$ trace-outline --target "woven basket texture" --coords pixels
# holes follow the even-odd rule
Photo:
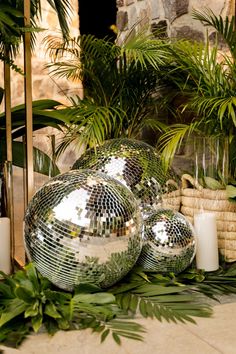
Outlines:
[[[213,190],[205,188],[201,188],[188,176],[184,175],[182,179],[181,202],[181,213],[187,217],[192,224],[193,222],[194,214],[196,214],[204,211],[209,212],[214,212],[216,216],[217,226],[218,246],[220,254],[224,257],[225,261],[230,262],[236,261],[236,204],[228,201],[225,190]],[[189,184],[191,184],[196,188],[188,188]]]

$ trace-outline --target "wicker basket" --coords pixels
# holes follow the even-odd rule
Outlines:
[[[192,223],[194,214],[204,211],[210,211],[216,214],[217,225],[218,245],[220,254],[224,257],[225,261],[230,262],[236,261],[236,205],[228,201],[225,190],[214,190],[203,188],[197,183],[194,180],[191,176],[185,174],[182,177],[182,198],[181,213],[185,215]],[[189,188],[190,185],[195,188]]]

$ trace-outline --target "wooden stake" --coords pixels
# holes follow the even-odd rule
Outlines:
[[[12,133],[11,112],[11,92],[10,71],[10,66],[5,60],[4,65],[4,83],[5,97],[4,95],[5,101],[5,106],[6,126],[6,141],[7,155],[7,159],[8,161],[12,161]],[[5,56],[9,58],[9,51],[5,49]]]
[[[26,203],[28,204],[33,195],[34,191],[34,185],[33,162],[33,130],[32,107],[32,79],[31,58],[31,54],[30,41],[31,35],[29,31],[24,34],[24,60],[25,82],[25,105],[26,115],[25,119],[26,123]],[[25,0],[24,2],[24,6],[25,26],[30,26],[30,7],[31,1]]]
[[[6,140],[7,160],[4,165],[4,178],[6,186],[5,190],[6,194],[6,209],[7,215],[10,220],[10,238],[11,236],[10,244],[11,258],[12,266],[14,261],[15,251],[14,224],[14,214],[13,191],[13,182],[12,159],[12,131],[11,108],[11,85],[10,70],[10,66],[5,60],[4,65],[4,85],[5,93],[4,97],[5,103],[6,128]],[[6,48],[5,53],[6,58],[9,58],[9,52]]]

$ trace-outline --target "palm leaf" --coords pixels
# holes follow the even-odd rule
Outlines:
[[[89,100],[83,100],[81,104],[71,110],[72,116],[70,116],[71,124],[63,137],[62,142],[58,145],[56,153],[58,156],[70,145],[72,141],[76,142],[77,148],[79,149],[82,147],[95,147],[102,144],[109,137],[113,135],[114,137],[119,135],[119,130],[121,126],[123,118],[124,113],[118,108],[107,106],[100,106],[96,105]]]
[[[72,9],[71,4],[72,3],[68,0],[47,0],[47,1],[49,4],[55,11],[57,15],[59,21],[60,27],[62,31],[64,37],[67,38],[69,34],[69,30],[68,21],[70,18],[70,13]]]
[[[52,58],[52,62],[49,67],[53,75],[75,80],[81,80],[84,88],[84,99],[76,99],[70,98],[74,108],[78,113],[78,119],[74,121],[64,140],[57,151],[63,151],[65,147],[79,136],[81,144],[92,146],[99,144],[105,139],[123,136],[134,137],[138,136],[143,128],[149,126],[155,131],[163,129],[163,125],[151,118],[155,113],[154,111],[158,101],[157,93],[157,71],[164,63],[167,58],[165,49],[166,45],[162,40],[155,39],[143,32],[133,36],[128,36],[125,41],[118,45],[90,35],[86,35],[70,39],[66,42],[52,37],[47,39],[48,50]]]
[[[173,63],[164,80],[168,80],[168,85],[174,89],[175,95],[169,96],[172,100],[177,98],[177,106],[171,107],[169,110],[174,119],[185,124],[190,127],[180,127],[173,125],[173,132],[168,130],[164,133],[159,142],[164,162],[167,164],[171,162],[176,151],[189,135],[194,133],[206,135],[215,135],[234,136],[236,119],[235,108],[235,62],[228,56],[223,57],[221,62],[218,58],[218,49],[215,45],[212,49],[208,43],[194,43],[185,40],[181,40],[173,43],[170,47],[170,61],[172,59]],[[234,167],[232,165],[231,169],[233,174]],[[185,118],[187,122],[184,123]]]
[[[184,138],[188,138],[194,131],[197,132],[197,128],[199,124],[199,122],[194,122],[196,123],[186,124],[178,124],[170,125],[168,129],[162,134],[158,142],[158,149],[161,153],[161,158],[166,169],[169,165],[170,165],[173,159],[176,152],[183,142]]]
[[[49,125],[56,127],[60,130],[60,125],[64,125],[69,122],[69,117],[70,109],[65,109],[60,102],[52,100],[44,99],[46,100],[38,100],[34,101],[32,106],[33,110],[33,124],[39,126],[40,124],[42,128]],[[13,130],[14,129],[21,127],[25,125],[25,104],[14,106],[11,111],[12,123]],[[0,114],[0,123],[1,129],[5,128],[5,112]]]
[[[142,31],[137,35],[131,36],[129,33],[121,46],[121,54],[120,52],[121,59],[124,55],[128,63],[133,61],[137,64],[140,64],[143,69],[150,66],[156,69],[159,69],[159,67],[165,65],[167,60],[167,53],[165,49],[168,43],[163,41],[159,39],[154,39],[149,33]]]
[[[127,138],[139,138],[140,136],[140,132],[144,130],[146,128],[148,128],[154,131],[155,132],[164,132],[166,129],[166,124],[165,124],[157,119],[158,118],[145,117],[141,117],[143,118],[139,121],[135,122],[135,120],[131,122],[131,123],[128,128]]]
[[[23,34],[22,29],[24,26],[24,19],[23,10],[13,6],[12,5],[9,0],[3,4],[1,0],[0,25],[0,52],[4,59],[5,49],[7,48],[9,52],[11,58],[15,57],[18,50],[21,39]]]
[[[104,327],[104,331],[101,335],[101,342],[104,341],[105,337],[111,332],[113,336],[114,340],[120,344],[119,336],[120,337],[125,337],[130,339],[142,341],[143,339],[142,333],[146,332],[145,331],[142,325],[141,325],[137,323],[125,320],[117,319],[113,319],[105,324]]]
[[[230,18],[227,16],[223,19],[221,15],[216,16],[211,9],[206,9],[204,12],[194,9],[192,13],[193,14],[193,18],[198,20],[202,22],[205,26],[210,26],[216,29],[218,33],[222,36],[231,51],[232,54],[235,58],[235,47],[236,33],[234,27],[235,29],[235,17],[233,16]]]
[[[192,316],[198,316],[209,317],[212,313],[210,306],[201,302],[196,293],[190,291],[190,288],[182,283],[181,286],[177,285],[173,285],[173,282],[166,283],[162,284],[158,279],[160,278],[154,273],[147,273],[145,279],[139,269],[134,269],[134,271],[129,275],[119,284],[109,290],[116,296],[116,301],[120,308],[128,313],[135,314],[138,310],[143,317],[155,317],[160,321],[163,319],[174,322],[184,322],[186,321],[195,322]]]
[[[164,320],[168,322],[181,323],[191,322],[195,323],[194,317],[208,317],[212,314],[211,306],[203,303],[203,295],[213,298],[223,294],[236,293],[236,264],[227,265],[214,272],[206,272],[190,268],[177,275],[173,273],[165,274],[146,272],[139,268],[134,268],[125,278],[105,292],[90,284],[81,284],[73,295],[56,288],[46,279],[39,274],[32,263],[27,265],[25,269],[17,272],[11,276],[3,275],[4,279],[0,284],[0,342],[5,342],[11,339],[11,346],[23,340],[23,335],[27,334],[30,327],[37,331],[43,322],[49,333],[53,334],[58,330],[79,329],[90,328],[95,332],[100,333],[102,343],[110,334],[119,345],[122,337],[137,340],[143,340],[144,329],[141,325],[130,320],[138,311],[144,318],[155,318],[160,321]],[[13,332],[16,334],[14,342]]]

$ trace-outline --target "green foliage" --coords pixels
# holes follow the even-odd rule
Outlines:
[[[154,39],[149,35],[142,32],[136,35],[130,34],[123,42],[114,44],[103,39],[99,39],[89,35],[85,35],[65,41],[54,36],[47,39],[47,46],[53,62],[48,65],[52,75],[78,81],[82,81],[84,89],[84,98],[70,97],[76,116],[70,131],[66,134],[64,144],[58,148],[61,152],[72,140],[77,140],[78,144],[92,147],[101,144],[104,140],[123,136],[130,137],[139,137],[142,129],[147,126],[154,130],[159,131],[163,129],[163,123],[155,117],[157,107],[159,103],[158,94],[159,90],[157,70],[161,70],[167,59],[165,48],[168,44],[159,39]]]
[[[49,334],[53,334],[59,330],[65,330],[91,328],[92,330],[101,334],[101,341],[105,340],[106,336],[111,333],[116,342],[120,343],[120,336],[141,340],[142,336],[138,333],[144,332],[141,325],[122,319],[125,315],[115,302],[115,296],[109,292],[103,292],[97,287],[91,284],[81,284],[75,290],[74,294],[69,293],[58,289],[51,284],[47,279],[42,277],[36,270],[33,264],[29,263],[24,270],[20,270],[11,276],[7,276],[3,273],[1,273],[4,280],[0,282],[0,341],[6,345],[15,346],[19,345],[21,342],[30,331],[38,332],[42,325],[46,328]]]
[[[51,126],[59,130],[67,126],[72,118],[71,117],[70,109],[62,106],[59,102],[52,100],[43,99],[45,100],[38,100],[33,102],[33,130],[35,131],[42,128]],[[17,141],[15,139],[25,136],[25,105],[14,106],[12,110],[12,117],[13,159],[13,164],[19,167],[24,167],[25,163],[24,157],[25,155],[25,147],[23,142]],[[42,151],[34,147],[34,171],[50,176],[54,176],[60,173],[59,169],[53,160],[46,154]],[[0,116],[0,164],[3,164],[6,159],[5,122],[5,113],[1,113]]]
[[[24,2],[20,0],[15,1],[7,0],[0,0],[0,60],[10,65],[11,69],[23,74],[21,69],[15,65],[14,60],[18,52],[19,46],[22,41],[25,32],[32,32],[32,46],[35,41],[34,33],[42,29],[37,28],[36,21],[41,15],[41,0],[30,0],[31,25],[26,27],[24,23]],[[34,102],[33,109],[34,129],[39,129],[46,126],[53,126],[60,129],[61,124],[65,126],[65,119],[63,115],[67,111],[59,112],[55,112],[55,107],[58,103],[48,100]],[[68,20],[71,7],[69,0],[48,0],[49,5],[54,9],[57,14],[64,38],[66,38],[69,32]],[[35,164],[35,171],[49,175],[54,175],[60,173],[57,167],[47,155],[37,149],[34,149],[34,162],[40,159],[40,164]],[[13,139],[24,136],[25,130],[25,114],[24,105],[12,108],[12,125],[13,131],[12,135]],[[23,144],[13,142],[13,163],[20,167],[24,167],[24,149]],[[1,139],[0,142],[0,166],[6,160],[5,151],[6,146],[5,137],[5,116],[1,113],[0,118]],[[2,102],[4,90],[0,87],[0,103]]]
[[[229,200],[229,201],[234,202],[236,202],[236,187],[235,183],[233,183],[226,186],[226,194]]]
[[[31,14],[31,24],[29,27],[25,27],[24,22],[24,2],[20,0],[15,1],[7,0],[0,0],[0,9],[1,7],[0,16],[0,60],[3,60],[9,62],[13,69],[17,68],[10,59],[14,59],[18,51],[20,43],[21,43],[23,38],[23,34],[27,31],[32,32],[32,45],[35,41],[34,33],[41,29],[37,28],[36,21],[41,15],[41,0],[34,0],[30,1],[31,6],[30,10]],[[53,8],[57,15],[62,32],[65,38],[68,36],[69,32],[68,20],[70,15],[71,6],[69,0],[48,0],[49,5]],[[7,59],[5,56],[5,51],[7,50],[9,56]]]
[[[193,10],[193,18],[200,21],[206,26],[212,27],[215,28],[219,35],[223,38],[225,42],[228,46],[234,59],[236,58],[236,49],[235,44],[236,40],[235,21],[235,16],[233,16],[229,18],[229,16],[225,16],[223,19],[221,15],[216,16],[211,9],[205,9],[204,13],[203,11]]]
[[[24,20],[23,9],[19,7],[19,1],[13,6],[11,1],[7,0],[2,0],[0,3],[1,10],[0,15],[0,52],[2,59],[5,54],[5,49],[9,50],[9,53],[12,59],[16,55],[23,33],[24,24]]]
[[[135,314],[138,310],[142,316],[146,318],[147,317],[155,318],[161,321],[164,319],[169,322],[187,322],[185,321],[195,322],[191,316],[201,316],[206,317],[210,316],[212,311],[208,305],[200,303],[199,299],[194,293],[189,291],[190,289],[183,284],[173,282],[172,278],[158,274],[147,273],[146,274],[139,270],[130,274],[125,283],[119,284],[110,290],[116,295],[117,302],[122,309],[128,313],[132,313]]]
[[[210,10],[205,12],[199,12],[195,10],[193,14],[195,18],[201,21],[208,26],[213,26],[229,47],[231,54],[223,54],[218,47],[217,39],[213,46],[208,43],[194,42],[187,40],[181,40],[173,41],[168,49],[169,53],[169,70],[163,77],[163,81],[168,87],[171,94],[169,97],[170,111],[172,116],[178,123],[170,126],[168,130],[161,136],[160,147],[164,161],[167,163],[171,162],[178,147],[189,137],[194,135],[207,136],[215,136],[228,137],[230,144],[230,160],[231,176],[235,178],[235,157],[236,115],[236,99],[235,95],[236,85],[235,75],[236,71],[235,60],[234,56],[235,52],[234,46],[235,40],[234,20],[227,17],[224,21],[221,16],[217,17]]]
[[[37,271],[32,263],[28,263],[25,268],[8,277],[1,271],[2,279],[0,283],[0,342],[9,346],[17,347],[31,331],[38,332],[43,325],[51,336],[58,330],[81,330],[89,327],[94,332],[99,334],[102,343],[110,334],[117,344],[121,344],[121,337],[137,340],[143,340],[143,334],[145,330],[141,325],[132,321],[137,312],[145,318],[152,318],[160,321],[164,320],[168,322],[181,323],[190,322],[195,323],[194,317],[209,317],[212,313],[211,305],[203,303],[202,294],[217,300],[217,295],[236,293],[236,264],[225,265],[215,272],[206,272],[190,268],[178,275],[171,273],[166,275],[144,271],[139,268],[135,268],[121,281],[105,291],[94,284],[87,283],[78,285],[72,293],[58,289]]]

